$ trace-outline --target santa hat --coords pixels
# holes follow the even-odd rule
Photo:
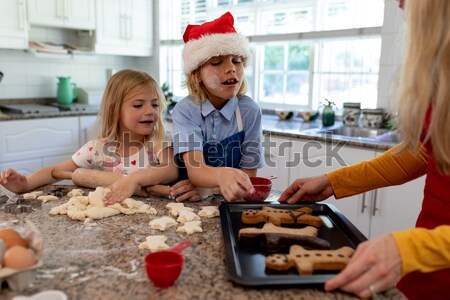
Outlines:
[[[229,11],[217,19],[200,25],[188,25],[183,36],[184,43],[186,43],[183,50],[184,70],[185,75],[188,76],[191,72],[195,70],[212,57],[230,55],[237,55],[242,57],[245,65],[250,55],[247,38],[235,31],[234,24],[234,19]]]

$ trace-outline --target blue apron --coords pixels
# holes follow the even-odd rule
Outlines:
[[[243,129],[242,119],[239,105],[237,105],[235,113],[236,116],[237,132],[226,138],[218,142],[204,140],[203,149],[203,154],[206,165],[214,167],[224,167],[239,168],[240,162],[242,157],[241,148],[243,144],[245,136],[245,133]],[[188,178],[186,168],[182,160],[179,164],[179,177],[177,182]]]

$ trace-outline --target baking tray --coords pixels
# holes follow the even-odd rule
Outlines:
[[[306,203],[302,203],[293,205],[287,204],[276,204],[272,203],[264,204],[226,203],[222,203],[219,208],[224,242],[227,267],[230,279],[239,284],[249,286],[264,286],[273,285],[277,286],[322,284],[333,277],[338,272],[328,271],[316,272],[311,275],[298,275],[297,271],[293,267],[291,270],[282,272],[269,270],[265,268],[265,257],[271,254],[258,244],[252,245],[246,245],[238,242],[238,236],[239,229],[247,227],[256,227],[261,228],[264,223],[256,224],[242,224],[241,219],[242,211],[246,209],[260,209],[264,206],[268,206],[280,209],[295,209],[306,206],[310,207],[313,211],[313,215],[319,216],[324,220],[324,225],[318,231],[318,237],[329,241],[331,246],[330,249],[336,249],[345,246],[349,246],[355,249],[357,245],[367,239],[351,222],[332,205],[328,204]],[[306,225],[297,224],[288,226],[294,228],[301,228]],[[276,253],[288,253],[289,249],[287,248]]]

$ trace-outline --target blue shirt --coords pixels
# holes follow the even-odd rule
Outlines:
[[[175,107],[172,115],[173,127],[173,136],[174,154],[176,155],[195,150],[199,151],[203,151],[203,146],[205,142],[218,142],[238,132],[235,112],[238,104],[240,109],[245,137],[241,149],[242,158],[239,167],[249,169],[260,168],[264,167],[263,152],[261,144],[262,139],[261,118],[261,110],[256,102],[249,97],[244,95],[238,98],[234,97],[229,100],[222,109],[218,110],[207,100],[202,104],[194,103],[189,96],[181,100]]]

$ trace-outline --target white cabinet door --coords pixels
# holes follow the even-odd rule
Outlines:
[[[34,158],[41,158],[69,153],[74,153],[79,147],[79,132],[78,117],[70,117],[68,118],[57,118],[9,121],[0,122],[0,163],[2,163]]]
[[[80,128],[80,134],[79,141],[80,147],[86,143],[87,141],[97,139],[99,134],[100,127],[97,116],[81,116],[79,120]]]
[[[97,53],[136,56],[151,56],[153,48],[153,21],[152,10],[153,1],[149,0],[97,0],[96,18],[97,22],[96,39],[96,44],[95,48]]]
[[[374,151],[356,147],[336,145],[317,141],[307,140],[295,140],[291,160],[294,166],[289,169],[291,182],[298,178],[316,176],[338,169],[342,167],[355,164],[365,160],[372,159],[375,155]],[[333,196],[324,201],[337,207],[364,235],[369,236],[370,230],[370,216],[367,208],[363,208],[363,204],[367,205],[370,199],[365,199],[371,195],[363,194],[336,200]]]
[[[403,230],[414,227],[422,205],[425,180],[425,176],[422,177],[401,185],[384,188],[377,190],[376,197],[371,206],[370,211],[372,215],[371,231],[370,236],[372,237],[384,234],[390,232]]]
[[[95,3],[91,0],[28,0],[28,18],[31,25],[45,26],[66,28],[83,29],[95,29]]]
[[[28,48],[28,34],[27,27],[26,8],[26,4],[25,0],[4,0],[0,3],[2,7],[0,11],[0,48],[15,49],[24,49]]]
[[[31,25],[40,25],[58,27],[63,27],[64,23],[65,14],[64,7],[64,0],[28,0],[28,19]]]
[[[265,165],[262,169],[258,170],[258,176],[262,177],[277,176],[277,179],[272,180],[272,190],[284,191],[289,184],[289,174],[288,165],[290,160],[292,148],[293,144],[291,140],[287,138],[269,137],[269,135],[265,135],[263,143],[264,149],[264,155]]]
[[[96,25],[95,18],[95,1],[91,0],[65,0],[65,12],[66,16],[64,24],[64,27],[69,28],[90,30],[94,30]]]

